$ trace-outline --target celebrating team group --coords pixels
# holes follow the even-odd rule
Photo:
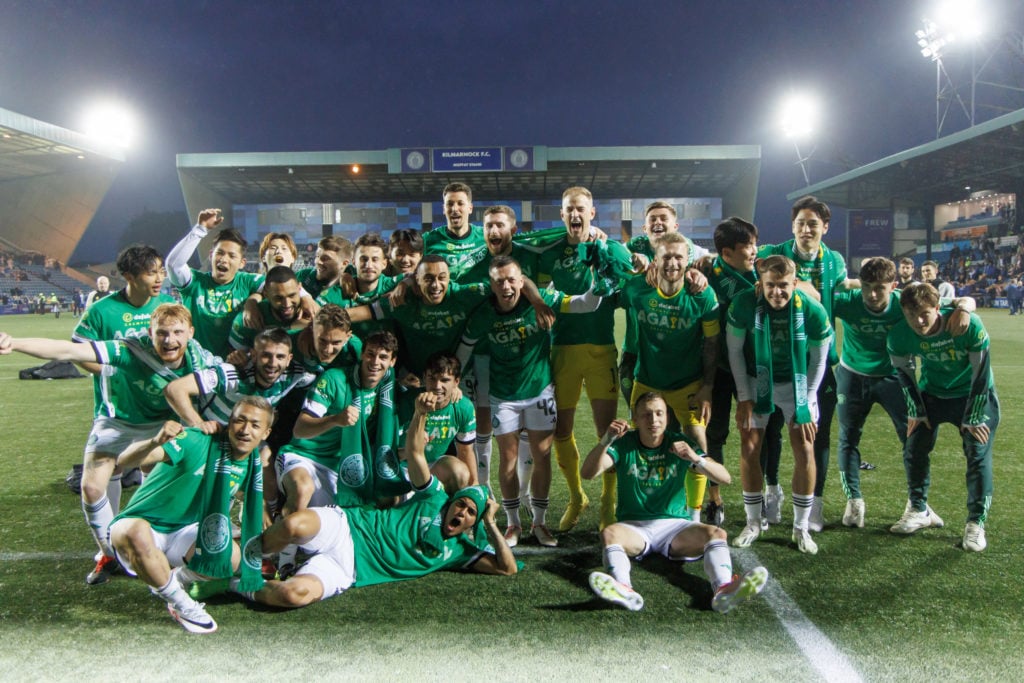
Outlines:
[[[563,192],[560,228],[518,232],[514,209],[500,204],[483,210],[483,226],[472,225],[472,188],[452,182],[442,192],[446,225],[424,232],[397,229],[387,241],[370,232],[354,242],[330,235],[319,241],[314,267],[292,270],[297,250],[289,234],[271,232],[260,245],[261,274],[244,272],[246,240],[213,209],[201,211],[196,224],[165,257],[149,246],[126,247],[116,265],[127,286],[90,306],[68,341],[0,336],[0,352],[77,362],[94,375],[95,419],[86,443],[82,482],[82,509],[100,551],[86,582],[99,585],[121,570],[141,578],[187,631],[206,634],[218,628],[201,599],[226,590],[272,606],[299,607],[357,587],[418,577],[444,568],[510,576],[520,569],[511,549],[527,540],[552,548],[590,504],[580,480],[602,476],[599,521],[604,570],[590,573],[589,586],[602,599],[635,611],[644,605],[630,578],[631,562],[654,552],[679,562],[703,558],[715,612],[726,612],[761,592],[769,577],[763,566],[733,575],[721,487],[732,483],[723,452],[731,426],[737,434],[745,525],[731,545],[747,548],[782,522],[785,494],[778,478],[784,430],[793,453],[791,541],[799,552],[817,554],[833,417],[839,413],[838,471],[846,502],[842,525],[865,526],[859,445],[866,417],[876,402],[888,413],[903,449],[908,495],[905,513],[889,530],[902,535],[945,524],[928,503],[930,456],[942,421],[958,429],[966,458],[967,512],[961,547],[981,552],[992,493],[992,445],[999,417],[986,333],[971,298],[941,299],[934,283],[911,281],[887,257],[868,258],[851,280],[842,257],[824,244],[832,214],[824,203],[807,196],[792,205],[792,240],[759,246],[756,226],[733,216],[715,227],[713,255],[680,233],[673,204],[659,201],[646,206],[643,233],[622,245],[594,226],[594,197],[582,186]],[[553,455],[568,489],[568,505],[558,521],[548,521]],[[121,509],[121,475],[134,467],[144,471],[144,484]],[[585,387],[597,434],[576,433],[573,423]],[[210,234],[209,272],[191,268],[187,262]],[[616,308],[624,309],[625,343],[618,354],[614,331]],[[617,419],[620,391],[632,419]],[[844,324],[840,349],[833,332],[837,318]],[[178,298],[160,293],[167,276]]]

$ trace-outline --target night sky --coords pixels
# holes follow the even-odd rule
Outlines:
[[[761,180],[756,219],[767,242],[788,236],[788,204],[784,195],[804,185],[792,145],[778,132],[777,111],[782,95],[797,88],[819,93],[823,119],[811,168],[812,182],[919,144],[935,138],[935,66],[920,55],[913,36],[932,3],[927,0],[832,2],[729,1],[621,2],[374,2],[370,3],[5,1],[0,21],[0,107],[72,129],[80,129],[80,110],[99,97],[114,97],[132,106],[140,120],[139,140],[76,253],[76,258],[108,259],[124,223],[142,211],[184,209],[175,167],[176,153],[374,149],[409,146],[510,145],[587,146],[761,144]]]

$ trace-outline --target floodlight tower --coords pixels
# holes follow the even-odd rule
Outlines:
[[[1019,31],[1010,30],[994,36],[985,26],[997,23],[991,3],[983,8],[980,0],[947,0],[935,8],[934,18],[924,18],[922,28],[915,32],[921,55],[936,64],[936,138],[941,137],[945,129],[953,127],[951,116],[962,115],[961,120],[969,127],[995,116],[1024,107],[1024,71],[1020,66],[1024,56],[1024,37]],[[968,51],[970,55],[969,65],[965,57]]]
[[[817,98],[807,93],[791,93],[782,103],[780,119],[780,123],[783,134],[793,142],[797,157],[797,162],[801,169],[806,187],[810,185],[809,162],[816,149],[815,145],[805,154],[801,151],[800,142],[809,140],[816,129],[818,118],[818,107]]]
[[[100,102],[92,105],[83,112],[82,130],[85,134],[102,144],[117,147],[123,150],[131,147],[135,140],[137,126],[135,117],[128,107],[116,102]]]

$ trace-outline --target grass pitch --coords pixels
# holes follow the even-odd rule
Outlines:
[[[1005,311],[986,310],[981,312],[990,333],[1003,418],[995,437],[995,498],[987,528],[989,547],[983,554],[968,554],[957,548],[965,518],[964,465],[957,434],[944,424],[933,459],[930,502],[947,524],[904,539],[886,530],[901,515],[906,497],[899,443],[886,416],[876,407],[865,431],[862,455],[879,468],[862,474],[868,526],[856,531],[839,525],[844,503],[836,470],[835,427],[825,509],[828,527],[815,537],[821,549],[816,557],[801,556],[788,542],[790,512],[748,551],[734,553],[738,569],[748,567],[755,557],[773,573],[766,596],[724,617],[709,611],[710,593],[701,564],[677,565],[657,558],[634,564],[633,585],[645,596],[645,609],[637,614],[611,608],[591,596],[585,577],[601,563],[596,527],[600,482],[585,482],[592,504],[576,531],[560,535],[560,548],[547,552],[529,541],[515,551],[526,567],[517,577],[502,578],[442,573],[415,581],[359,589],[302,610],[283,612],[254,607],[226,595],[208,604],[221,630],[204,638],[184,633],[142,583],[120,577],[101,587],[84,585],[94,549],[77,500],[64,486],[63,477],[80,456],[91,422],[91,381],[18,381],[17,370],[42,363],[20,354],[0,358],[0,673],[7,680],[117,677],[131,680],[276,678],[374,680],[680,679],[813,680],[825,677],[871,680],[1012,680],[1024,662],[1019,643],[1024,642],[1022,568],[1024,532],[1014,500],[1024,486],[1020,400],[1024,394],[1024,317],[1009,317]],[[0,328],[18,336],[68,338],[75,321],[69,317],[3,316]],[[743,514],[738,484],[724,490],[729,536],[741,530]],[[597,440],[586,410],[579,412],[576,437],[585,451]],[[551,512],[557,520],[566,500],[564,485],[556,473]],[[738,442],[732,434],[726,449],[726,466],[738,476]],[[823,662],[811,641],[831,642],[839,659]],[[782,480],[787,491],[792,460],[784,451]]]

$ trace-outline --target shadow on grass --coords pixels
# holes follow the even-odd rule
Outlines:
[[[712,594],[709,583],[703,574],[701,561],[687,563],[672,561],[659,556],[651,556],[640,562],[633,561],[634,582],[638,570],[666,579],[668,583],[689,597],[688,609],[710,611]],[[588,579],[590,572],[601,569],[601,557],[590,548],[549,558],[535,565],[535,569],[554,575],[582,591],[590,592]],[[620,609],[596,597],[584,601],[539,605],[538,609],[558,611],[593,611],[607,609]]]
[[[641,566],[650,573],[664,577],[670,584],[679,589],[690,598],[689,609],[708,612],[711,608],[711,600],[713,596],[709,582],[703,575],[703,565],[701,561],[689,562],[682,562],[672,561],[660,556],[654,556],[645,559]],[[699,576],[694,572],[700,572]]]

